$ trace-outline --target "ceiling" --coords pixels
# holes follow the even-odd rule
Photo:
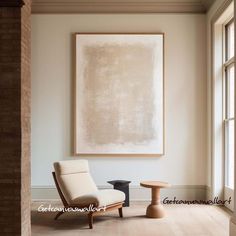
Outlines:
[[[33,0],[32,9],[33,13],[206,13],[215,0]]]

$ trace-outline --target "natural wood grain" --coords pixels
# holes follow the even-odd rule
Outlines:
[[[124,214],[124,218],[118,218],[116,210],[108,212],[94,218],[95,227],[91,230],[88,229],[87,218],[83,215],[75,213],[66,213],[56,221],[52,219],[56,212],[49,212],[45,213],[37,212],[37,208],[43,203],[39,202],[32,205],[32,236],[38,236],[45,235],[50,236],[54,235],[59,236],[121,236],[191,236],[229,236],[229,224],[230,214],[222,207],[203,205],[165,205],[166,217],[161,219],[156,219],[146,218],[145,213],[147,203],[144,202],[140,203],[136,202],[136,203],[131,202],[131,207],[123,208]],[[44,206],[48,206],[50,204],[53,206],[60,206],[62,205],[55,202],[44,202]]]
[[[142,181],[140,184],[141,186],[149,188],[156,188],[154,187],[163,188],[170,187],[171,185],[169,183],[158,181]]]
[[[147,208],[146,212],[146,216],[150,218],[162,218],[165,216],[165,212],[163,207],[161,203],[160,194],[160,188],[163,188],[170,187],[170,184],[166,183],[167,182],[153,181],[144,181],[139,184],[144,187],[151,188],[152,190],[152,199],[151,203]]]

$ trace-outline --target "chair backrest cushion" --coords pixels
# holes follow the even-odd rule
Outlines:
[[[58,183],[63,194],[68,204],[72,203],[73,199],[78,198],[78,197],[98,190],[93,180],[90,175],[89,171],[88,162],[87,160],[69,160],[67,161],[63,161],[55,162],[54,165],[55,172]]]

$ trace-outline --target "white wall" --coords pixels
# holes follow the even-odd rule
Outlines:
[[[71,159],[72,139],[71,125],[72,101],[72,33],[77,32],[165,32],[165,90],[166,154],[162,157],[88,157],[93,177],[98,185],[105,185],[107,180],[116,179],[127,179],[132,181],[132,185],[138,185],[141,180],[150,179],[167,181],[174,185],[206,185],[207,179],[207,156],[206,143],[207,139],[206,112],[206,20],[205,15],[191,14],[159,14],[141,15],[135,14],[131,15],[32,15],[32,22],[32,186],[54,186],[51,174],[53,161]]]

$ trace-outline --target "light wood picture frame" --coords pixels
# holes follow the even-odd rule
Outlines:
[[[164,33],[139,33],[135,34],[121,33],[75,33],[75,91],[74,112],[75,116],[74,139],[74,155],[87,154],[147,154],[164,155]]]

